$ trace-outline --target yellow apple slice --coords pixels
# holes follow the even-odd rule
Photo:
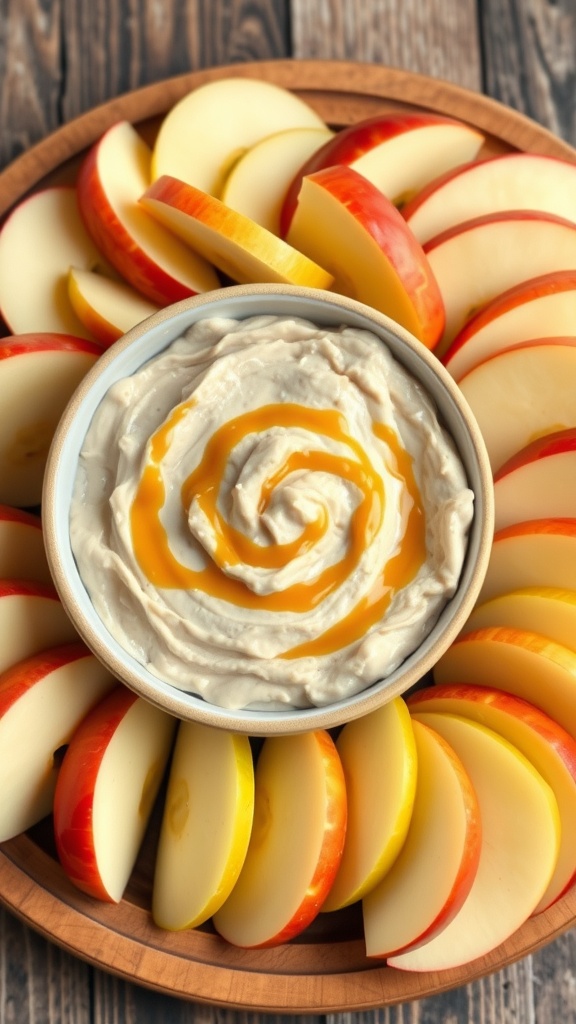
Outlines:
[[[160,927],[172,930],[196,927],[215,913],[229,895],[243,865],[251,832],[254,804],[254,774],[251,747],[247,737],[191,722],[180,722],[171,766],[155,868],[152,898],[152,912],[155,923]]]
[[[386,957],[431,938],[457,913],[471,889],[479,863],[482,838],[481,820],[476,794],[460,761],[445,740],[419,721],[413,720],[412,725],[416,743],[418,762],[418,781],[410,827],[404,844],[395,862],[380,883],[363,899],[363,916],[367,956]]]
[[[219,934],[235,945],[250,948],[277,945],[294,937],[310,924],[320,910],[336,874],[342,853],[346,826],[346,794],[343,771],[333,740],[327,732],[318,730],[289,736],[268,737],[264,742],[256,767],[254,825],[244,866],[230,896],[212,920]]]
[[[232,76],[202,85],[186,95],[174,105],[162,121],[153,150],[152,180],[167,174],[181,179],[204,191],[218,196],[228,173],[243,153],[265,137],[281,130],[293,128],[326,128],[324,122],[312,108],[295,94],[275,84],[259,79]]]
[[[176,720],[119,684],[89,712],[73,735],[63,760],[57,781],[54,799],[54,832],[59,859],[66,874],[79,889],[96,898],[110,902],[120,902],[137,856],[170,753]]]
[[[296,208],[286,238],[289,243],[328,269],[334,277],[333,290],[359,300],[386,314],[409,331],[429,348],[434,348],[443,332],[445,318],[442,297],[425,254],[396,208],[374,185],[349,166],[331,166],[303,178]]]
[[[429,687],[414,694],[409,700],[411,712],[437,712],[455,714],[479,722],[503,736],[523,753],[553,790],[558,806],[561,823],[561,833],[558,859],[550,881],[533,913],[541,912],[562,896],[576,878],[576,740],[559,724],[535,706],[509,693],[491,688],[462,684]]]
[[[519,523],[498,531],[494,537],[487,571],[479,596],[479,602],[483,602],[493,597],[522,587],[539,586],[576,590],[576,518],[548,518]]]
[[[509,626],[541,634],[576,651],[576,590],[538,586],[517,589],[494,597],[476,606],[467,621],[461,635],[490,626]]]
[[[411,971],[441,971],[465,964],[489,953],[516,931],[533,912],[545,891],[557,861],[560,839],[560,820],[556,800],[550,787],[523,754],[499,734],[474,721],[448,714],[418,712],[414,718],[438,732],[451,746],[461,761],[477,795],[482,823],[482,843],[478,867],[470,892],[459,910],[440,932],[420,946],[387,958],[389,966]]]
[[[255,222],[228,207],[218,199],[173,177],[163,175],[143,195],[141,202],[146,210],[193,248],[238,283],[264,282],[278,282],[320,288],[329,288],[333,277],[320,266]]]
[[[78,642],[50,648],[15,664],[0,675],[0,784],[2,795],[0,806],[0,843],[26,830],[51,812],[61,753],[86,713],[115,685],[115,680],[83,644]]]
[[[60,601],[53,585],[35,581],[3,578],[0,582],[0,673],[22,660],[51,647],[76,641],[78,636]]]
[[[100,251],[104,253],[123,279],[157,305],[165,305],[217,287],[220,283],[214,268],[147,214],[138,200],[151,181],[151,150],[134,128],[128,122],[119,122],[106,131],[88,153],[81,167],[77,181],[78,205],[87,228]],[[77,266],[78,262],[71,258],[68,265]]]
[[[554,517],[576,517],[576,427],[545,434],[528,443],[503,464],[494,477],[495,529],[499,530],[517,522]]]
[[[0,579],[9,578],[50,583],[52,580],[45,553],[41,520],[39,516],[7,505],[0,505]]]
[[[493,473],[497,473],[508,459],[515,455],[535,438],[576,426],[576,406],[574,402],[576,387],[576,337],[536,339],[499,353],[473,369],[460,380],[459,387],[473,412],[484,438]],[[548,514],[554,515],[552,503]]]
[[[77,268],[71,268],[68,275],[68,288],[70,300],[77,315],[90,333],[102,346],[107,347],[111,345],[130,329],[157,311],[161,307],[148,300],[129,285],[123,282],[113,281],[99,274]]]
[[[467,683],[491,687],[514,694],[535,705],[560,724],[571,736],[576,738],[576,652],[538,633],[506,626],[481,628],[458,638],[438,661],[433,671],[435,684]]]
[[[345,725],[337,740],[337,747],[344,769],[348,807],[348,821],[343,855],[337,876],[323,907],[323,912],[336,910],[360,899],[376,885],[393,864],[404,842],[410,822],[416,787],[417,763],[415,742],[409,713],[402,698],[397,698],[377,710]]]
[[[276,235],[280,235],[280,214],[287,189],[302,164],[328,140],[335,134],[327,128],[307,128],[286,129],[266,137],[249,149],[232,168],[225,181],[220,197],[225,204],[248,217]]]

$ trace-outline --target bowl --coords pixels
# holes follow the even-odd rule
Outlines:
[[[460,631],[475,603],[487,568],[493,528],[492,478],[487,454],[477,424],[453,380],[438,361],[424,346],[389,318],[352,299],[319,290],[277,285],[236,285],[196,296],[161,310],[131,330],[102,355],[75,392],[56,430],[46,467],[42,507],[47,556],[58,593],[81,638],[116,677],[141,696],[179,718],[257,736],[292,733],[315,728],[332,728],[365,714],[420,682]],[[169,346],[190,326],[209,317],[245,318],[267,314],[302,318],[334,329],[342,325],[368,330],[384,341],[392,355],[421,384],[435,405],[439,421],[453,440],[474,497],[474,512],[468,535],[465,557],[457,588],[418,647],[389,674],[356,693],[326,704],[296,708],[263,707],[226,708],[182,689],[153,672],[128,652],[104,625],[83,582],[73,552],[69,528],[70,510],[79,458],[92,417],[112,385],[134,373]]]

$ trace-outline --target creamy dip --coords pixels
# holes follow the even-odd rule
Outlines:
[[[242,321],[215,319],[201,321],[141,370],[111,386],[95,414],[82,449],[71,513],[71,540],[79,571],[99,615],[120,644],[156,676],[225,708],[323,706],[358,692],[393,671],[422,641],[458,584],[473,512],[473,497],[452,441],[440,427],[431,399],[375,336],[361,329],[321,329],[308,321],[261,316]]]

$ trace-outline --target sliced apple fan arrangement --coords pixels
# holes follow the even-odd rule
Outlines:
[[[576,165],[520,151],[493,155],[481,133],[456,120],[425,113],[394,111],[334,133],[297,95],[261,81],[230,79],[199,87],[165,115],[152,150],[128,122],[113,125],[85,156],[75,187],[50,187],[28,196],[8,217],[0,234],[0,308],[10,334],[0,342],[0,577],[0,750],[0,840],[7,840],[52,813],[60,863],[75,885],[97,899],[121,901],[163,778],[168,773],[153,881],[152,916],[162,929],[190,929],[210,919],[220,936],[251,948],[285,942],[315,918],[361,900],[367,954],[402,969],[421,971],[449,968],[483,955],[566,892],[576,873]],[[248,737],[174,720],[118,684],[76,637],[53,588],[43,550],[40,518],[24,510],[40,502],[47,445],[68,397],[104,348],[156,309],[221,284],[221,273],[236,282],[279,282],[335,289],[387,313],[436,352],[467,398],[484,435],[494,475],[496,530],[484,590],[463,632],[437,663],[432,684],[344,726],[334,737],[324,730],[265,739],[256,759]]]

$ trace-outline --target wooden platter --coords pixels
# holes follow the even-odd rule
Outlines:
[[[148,913],[157,821],[153,821],[123,902],[119,906],[100,903],[83,896],[67,881],[55,857],[49,819],[31,831],[0,846],[0,900],[32,928],[96,966],[129,980],[182,998],[235,1008],[275,1012],[328,1012],[370,1009],[435,994],[498,970],[553,940],[576,922],[576,888],[546,912],[527,922],[512,938],[489,955],[461,968],[435,974],[418,974],[395,971],[365,957],[359,907],[331,915],[322,915],[300,939],[275,949],[248,951],[228,946],[208,925],[193,931],[167,934],[154,926]],[[151,138],[160,117],[187,91],[205,82],[231,75],[258,77],[292,89],[314,106],[324,119],[336,128],[393,107],[416,107],[457,116],[487,133],[491,151],[518,149],[562,157],[576,163],[576,151],[527,118],[487,98],[441,81],[395,69],[349,62],[285,61],[219,67],[183,75],[122,96],[94,109],[54,133],[0,173],[0,217],[29,191],[54,181],[73,180],[82,152],[110,125],[123,118],[135,123]]]

